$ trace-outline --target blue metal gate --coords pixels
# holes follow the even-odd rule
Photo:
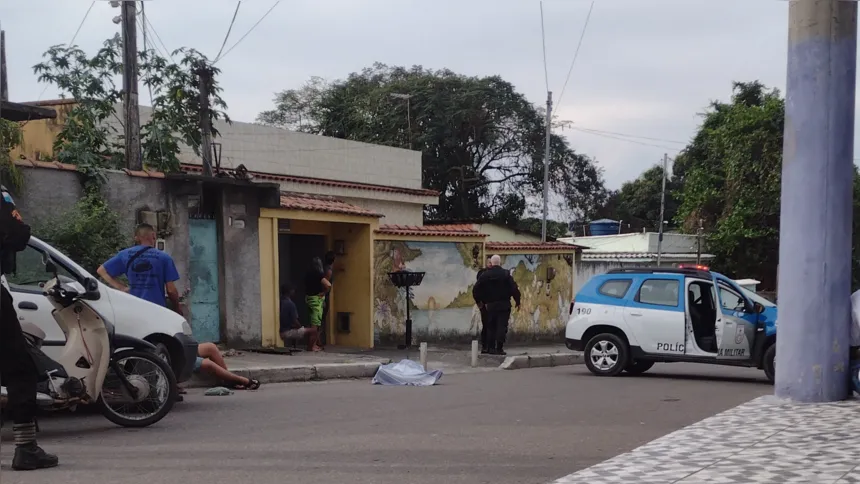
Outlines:
[[[220,342],[220,301],[218,261],[218,241],[216,220],[210,219],[189,219],[190,259],[190,270],[189,279],[191,287],[190,298],[191,324],[195,339],[199,342]]]

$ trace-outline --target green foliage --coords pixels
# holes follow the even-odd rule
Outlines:
[[[116,127],[124,124],[115,109],[123,96],[115,81],[122,73],[122,43],[119,35],[105,41],[101,49],[92,57],[76,46],[56,45],[45,51],[43,62],[34,66],[34,71],[39,77],[40,82],[49,82],[59,87],[63,96],[69,96],[77,101],[55,141],[54,151],[60,161],[77,165],[84,176],[86,182],[98,186],[104,179],[99,173],[108,168],[119,168],[124,166],[123,134]],[[174,52],[173,56],[181,56],[178,63],[169,62],[151,50],[139,53],[139,72],[144,84],[152,91],[153,111],[149,121],[141,126],[141,149],[145,166],[163,172],[174,172],[179,170],[180,143],[185,143],[199,154],[200,135],[199,126],[200,100],[196,69],[209,63],[198,51],[183,48]],[[210,118],[213,123],[212,136],[219,136],[213,121],[220,119],[230,120],[224,112],[226,105],[220,95],[221,89],[216,79],[219,69],[208,67],[213,74]]]
[[[542,230],[542,218],[529,217],[521,220],[512,226],[521,230],[525,230],[537,234],[541,234]],[[565,237],[568,231],[568,224],[551,220],[547,220],[547,234],[548,238],[558,238]]]
[[[12,149],[20,145],[22,141],[22,133],[20,127],[17,123],[11,121],[0,119],[0,177],[9,190],[17,193],[23,185],[23,176],[21,172],[15,164],[10,154]]]
[[[428,219],[468,219],[492,217],[501,220],[512,220],[525,211],[524,200],[537,200],[542,192],[545,127],[543,112],[533,105],[508,82],[497,76],[469,77],[446,70],[431,70],[416,66],[408,69],[377,64],[345,79],[329,83],[314,77],[303,88],[277,93],[274,108],[257,116],[260,123],[321,135],[422,151],[423,183],[441,193],[439,206],[427,208]],[[560,136],[552,136],[550,166],[550,184],[554,199],[562,200],[576,218],[588,216],[605,197],[601,170],[586,156],[576,153]],[[409,102],[394,95],[410,94]]]
[[[723,272],[736,277],[754,277],[761,280],[764,288],[775,288],[779,248],[779,223],[782,155],[785,104],[777,90],[769,90],[759,82],[735,83],[731,103],[714,102],[709,111],[704,114],[704,122],[692,142],[675,162],[675,171],[683,188],[679,193],[681,202],[676,221],[689,231],[693,231],[701,218],[708,237],[708,251],[718,256],[714,264]]]
[[[39,235],[94,275],[97,268],[128,244],[128,238],[122,234],[118,213],[117,215],[97,193],[88,193],[67,213],[39,227]]]

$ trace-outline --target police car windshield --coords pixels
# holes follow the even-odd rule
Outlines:
[[[765,307],[776,307],[776,304],[773,303],[751,291],[743,287],[739,286],[740,290],[744,293],[745,296],[749,298],[754,302],[758,303]]]

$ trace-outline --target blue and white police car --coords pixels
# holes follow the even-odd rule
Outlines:
[[[617,269],[594,277],[579,291],[572,305],[570,318],[566,328],[566,346],[572,350],[583,351],[586,365],[593,374],[600,376],[614,376],[621,373],[642,374],[658,362],[685,362],[762,368],[770,381],[774,381],[774,370],[777,308],[775,304],[738,285],[735,281],[703,266],[673,268],[654,267]]]

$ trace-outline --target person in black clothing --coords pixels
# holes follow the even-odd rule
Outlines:
[[[37,445],[35,416],[36,410],[36,397],[39,375],[20,325],[11,294],[4,285],[0,291],[0,366],[0,377],[8,392],[7,408],[9,415],[13,421],[13,432],[16,446],[11,467],[16,470],[33,470],[58,466],[58,460],[56,456],[47,453]],[[30,237],[30,227],[23,222],[11,196],[5,187],[0,186],[0,271],[4,274],[13,272],[15,264],[15,253],[25,250]]]
[[[488,320],[486,308],[483,304],[476,301],[479,307],[481,319],[481,332],[480,339],[482,348],[481,353],[486,355],[489,351],[489,343],[487,340],[487,326]],[[487,256],[484,267],[479,270],[477,274],[476,280],[479,279],[484,272],[491,267],[490,262],[492,257]]]
[[[486,309],[487,315],[487,342],[490,347],[488,353],[496,355],[505,355],[504,346],[512,307],[511,302],[512,297],[518,310],[522,298],[519,289],[510,272],[501,267],[501,256],[493,255],[490,260],[490,267],[481,274],[473,289],[473,296],[476,302],[483,305]]]

